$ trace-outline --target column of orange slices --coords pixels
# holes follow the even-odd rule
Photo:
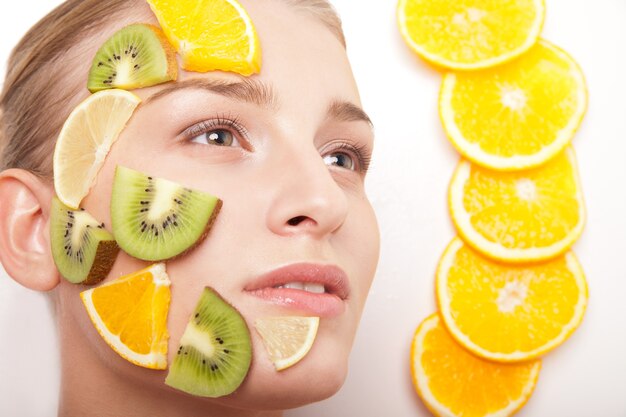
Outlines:
[[[436,275],[436,296],[440,311],[422,321],[415,334],[411,351],[411,371],[416,390],[429,409],[437,416],[509,416],[521,408],[533,392],[541,366],[540,357],[564,342],[581,323],[587,303],[587,286],[582,269],[570,247],[580,237],[585,219],[585,209],[571,140],[585,113],[588,95],[581,70],[567,53],[540,37],[545,11],[543,0],[458,0],[451,2],[428,0],[399,0],[398,22],[403,37],[416,53],[444,71],[439,103],[440,116],[447,136],[462,156],[449,187],[450,214],[460,236],[453,239],[440,259]]]

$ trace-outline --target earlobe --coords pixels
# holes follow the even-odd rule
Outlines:
[[[28,171],[20,169],[9,169],[0,173],[0,260],[6,271],[16,282],[30,289],[40,291],[48,291],[54,288],[59,283],[60,277],[53,260],[50,249],[49,226],[50,203],[54,194],[53,187]]]

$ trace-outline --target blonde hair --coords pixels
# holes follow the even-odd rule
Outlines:
[[[343,31],[341,19],[334,8],[329,2],[328,0],[281,0],[284,2],[294,7],[303,11],[316,18],[330,30],[339,40],[344,47],[346,47],[346,43]]]
[[[55,142],[64,122],[71,110],[87,94],[85,74],[77,74],[72,78],[69,51],[80,55],[81,50],[76,50],[83,40],[95,35],[111,22],[133,8],[138,1],[124,0],[68,0],[51,12],[31,28],[13,50],[7,66],[7,71],[0,99],[0,171],[9,168],[19,168],[27,170],[48,181],[52,180],[52,156]],[[345,41],[340,20],[334,9],[327,0],[280,0],[315,17],[335,35],[345,47]]]

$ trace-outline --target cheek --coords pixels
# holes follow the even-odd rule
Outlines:
[[[350,261],[354,269],[355,273],[353,281],[354,290],[352,298],[359,303],[360,308],[362,308],[373,280],[378,262],[380,247],[380,238],[378,225],[375,213],[370,203],[364,195],[350,206],[350,213],[344,225],[345,231],[342,236],[343,242],[341,249]]]
[[[228,165],[219,167],[221,175],[219,183],[210,183],[211,191],[224,200],[224,205],[216,223],[205,240],[191,252],[182,258],[167,262],[167,269],[172,281],[172,296],[168,318],[169,343],[168,362],[172,363],[181,337],[204,287],[211,286],[239,309],[247,320],[253,340],[254,359],[250,374],[240,391],[242,403],[270,401],[266,407],[293,407],[327,398],[339,389],[346,376],[348,359],[357,325],[378,263],[379,235],[375,214],[369,202],[362,192],[350,195],[349,213],[343,226],[332,239],[333,255],[339,264],[345,267],[351,278],[352,294],[351,311],[341,320],[323,325],[313,349],[301,364],[282,374],[260,364],[268,365],[265,349],[254,330],[253,318],[260,313],[241,300],[242,277],[258,272],[254,266],[283,253],[284,246],[277,244],[275,251],[267,233],[263,208],[264,197],[254,198],[247,193],[244,200],[238,184],[253,182],[240,171],[230,173]],[[111,230],[109,209],[115,168],[118,164],[174,180],[189,179],[191,188],[207,188],[207,178],[213,178],[206,170],[202,176],[190,176],[189,172],[199,172],[169,160],[164,164],[164,155],[152,155],[154,150],[145,148],[139,141],[132,143],[133,136],[140,133],[129,129],[124,132],[109,154],[98,176],[96,184],[84,201],[84,207]],[[77,293],[67,295],[72,298],[72,315],[77,318],[77,326],[96,354],[121,372],[143,375],[143,371],[118,357],[100,338],[85,312]],[[143,268],[148,265],[121,252],[107,281]],[[160,372],[154,384],[163,387],[163,376]],[[185,177],[176,170],[187,169]]]
[[[253,352],[253,359],[250,371],[244,382],[231,397],[221,400],[224,404],[264,410],[289,409],[324,400],[337,393],[345,381],[351,342],[344,326],[323,321],[313,346],[307,355],[294,366],[278,373],[267,359],[267,354],[260,338],[256,333],[252,330]]]
[[[105,379],[115,375],[129,381],[155,387],[162,385],[163,375],[159,372],[139,367],[122,358],[104,341],[92,323],[86,311],[79,294],[88,287],[63,282],[57,289],[56,317],[60,335],[64,338],[61,342],[63,367],[70,366],[74,378],[81,378],[85,375],[89,375],[89,378],[98,378]]]

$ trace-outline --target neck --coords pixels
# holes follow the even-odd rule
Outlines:
[[[95,329],[80,329],[70,313],[57,304],[57,310],[60,336],[61,368],[61,390],[58,417],[87,417],[91,416],[108,417],[130,416],[139,417],[282,417],[282,411],[259,411],[245,410],[224,406],[224,401],[194,397],[171,390],[164,385],[166,371],[149,370],[121,362],[116,353],[102,343],[92,346],[84,341],[86,331],[95,331]]]

